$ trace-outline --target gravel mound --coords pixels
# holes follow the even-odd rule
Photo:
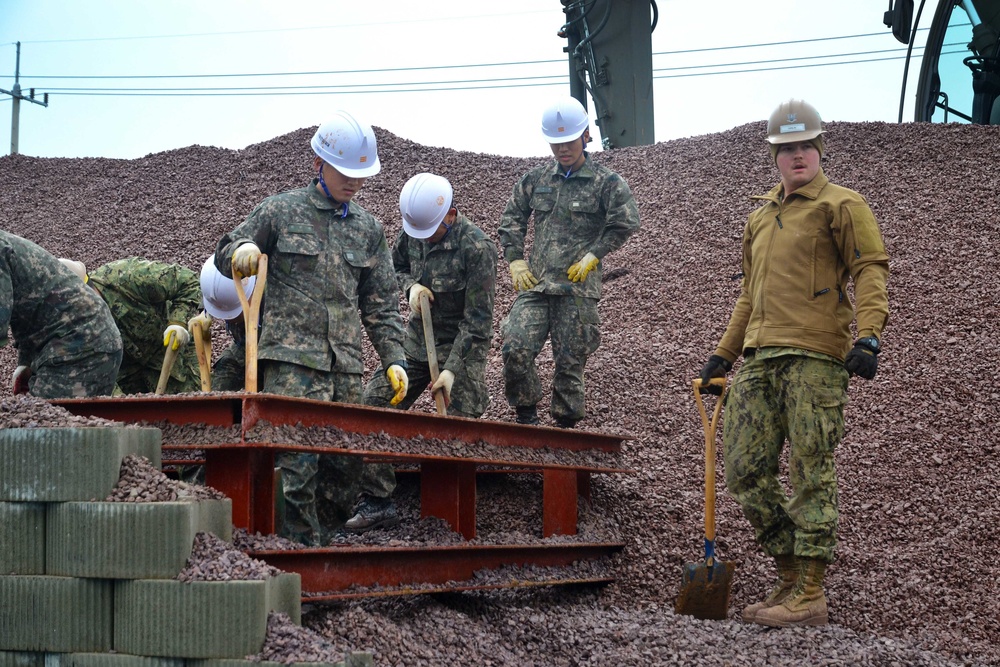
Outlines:
[[[639,203],[643,227],[621,250],[605,259],[602,344],[587,368],[588,417],[578,427],[634,436],[623,448],[622,464],[636,473],[596,476],[593,505],[612,517],[627,546],[612,564],[619,580],[598,591],[540,589],[385,599],[314,605],[304,623],[334,645],[374,653],[376,665],[505,664],[532,665],[665,664],[706,665],[1000,665],[1000,599],[995,593],[1000,567],[992,554],[1000,536],[1000,495],[996,491],[1000,394],[992,375],[1000,360],[1000,303],[994,286],[1000,270],[1000,218],[991,166],[1000,160],[1000,126],[829,122],[824,169],[833,181],[864,193],[880,222],[891,258],[890,315],[878,376],[871,382],[852,380],[845,438],[838,452],[842,514],[838,558],[828,575],[831,626],[818,629],[769,630],[740,623],[738,610],[766,594],[772,569],[758,552],[739,508],[724,491],[720,459],[717,523],[719,557],[736,562],[730,622],[703,622],[673,614],[683,563],[702,559],[703,434],[689,385],[722,334],[738,290],[739,242],[752,195],[765,193],[776,180],[760,122],[713,134],[595,155],[629,181]],[[219,239],[267,195],[306,184],[310,176],[309,127],[239,151],[196,146],[130,160],[0,157],[0,227],[93,267],[132,254],[198,268]],[[357,200],[385,223],[390,240],[399,232],[398,192],[409,176],[435,170],[453,181],[457,207],[495,238],[499,217],[515,179],[539,161],[425,147],[376,127],[383,172],[369,180]],[[494,341],[487,378],[493,400],[487,419],[513,420],[503,397],[499,341]],[[496,303],[496,330],[515,296],[502,263]],[[9,378],[17,360],[9,348],[0,352],[0,377]],[[543,377],[552,377],[548,347],[539,359]],[[218,323],[213,328],[216,353],[228,342]],[[427,396],[413,409],[434,411]],[[378,363],[368,345],[367,368]]]

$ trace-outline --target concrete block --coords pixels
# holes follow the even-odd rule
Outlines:
[[[145,456],[157,468],[161,462],[160,449],[162,438],[160,430],[155,428],[103,427],[99,428],[19,428],[0,430],[0,461],[4,461],[4,471],[0,478],[0,501],[33,502],[52,502],[96,500],[105,498],[118,482],[122,460],[130,453]]]
[[[230,540],[232,535],[231,499],[218,500],[188,500],[172,502],[131,503],[111,502],[70,502],[49,504],[46,525],[46,574],[116,579],[173,579],[183,568],[190,555],[196,533],[220,531]]]
[[[293,616],[296,612],[288,606],[288,580],[284,576],[265,580],[210,582],[181,582],[174,580],[119,580],[115,582],[114,607],[114,649],[119,652],[139,655],[192,658],[240,658],[260,652],[265,638],[268,612],[273,610]],[[300,602],[297,598],[294,603],[300,617]]]
[[[45,529],[46,507],[45,503],[22,503],[0,502],[0,574],[17,574],[28,575],[45,573]],[[0,662],[0,667],[4,667],[4,663]]]
[[[30,575],[26,576],[0,576],[0,650],[7,651],[81,652],[103,652],[112,648],[112,581],[106,580]]]
[[[45,653],[41,652],[0,651],[0,667],[44,667]]]
[[[46,663],[43,667],[185,667],[184,659],[150,657],[116,653],[65,653],[63,654],[50,654],[46,656]]]

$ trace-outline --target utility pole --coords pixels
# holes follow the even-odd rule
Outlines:
[[[0,88],[0,93],[11,95],[12,99],[11,142],[10,154],[18,154],[19,115],[20,109],[20,103],[22,100],[46,107],[48,106],[48,93],[43,93],[43,101],[35,100],[35,89],[30,87],[28,97],[22,94],[19,82],[20,42],[16,42],[16,57],[15,82],[12,90],[8,91]]]

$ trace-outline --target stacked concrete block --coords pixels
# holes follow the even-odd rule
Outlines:
[[[183,582],[176,579],[191,554],[197,532],[210,532],[229,542],[232,534],[231,500],[144,503],[104,502],[119,480],[122,461],[128,454],[138,454],[160,467],[160,430],[143,427],[0,429],[0,589],[0,667],[183,667],[188,660],[212,667],[211,659],[250,665],[246,657],[259,653],[265,640],[269,611],[283,612],[297,624],[301,621],[301,584],[298,574],[285,573],[259,581]],[[351,664],[371,664],[362,653]]]

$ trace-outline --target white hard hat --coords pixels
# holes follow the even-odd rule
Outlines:
[[[559,100],[544,110],[542,121],[542,132],[547,142],[551,144],[564,143],[578,138],[587,130],[589,123],[589,117],[587,111],[579,101],[571,96]]]
[[[363,178],[373,176],[379,172],[381,167],[377,152],[376,136],[370,126],[359,122],[347,111],[337,111],[332,119],[319,126],[311,141],[312,148],[316,155],[349,178]]]
[[[200,276],[200,282],[204,309],[212,317],[225,320],[232,319],[241,314],[242,308],[233,280],[224,276],[216,267],[214,263],[214,256],[209,256],[204,262]],[[242,280],[247,299],[252,294],[256,280],[256,276],[251,276]]]
[[[400,194],[400,209],[402,217],[402,227],[409,236],[418,239],[426,239],[434,234],[452,206],[453,188],[446,178],[430,173],[420,173],[409,179],[403,187]]]
[[[88,276],[85,264],[82,262],[65,258],[59,258],[59,262],[68,268],[82,280],[86,283],[88,280]]]

